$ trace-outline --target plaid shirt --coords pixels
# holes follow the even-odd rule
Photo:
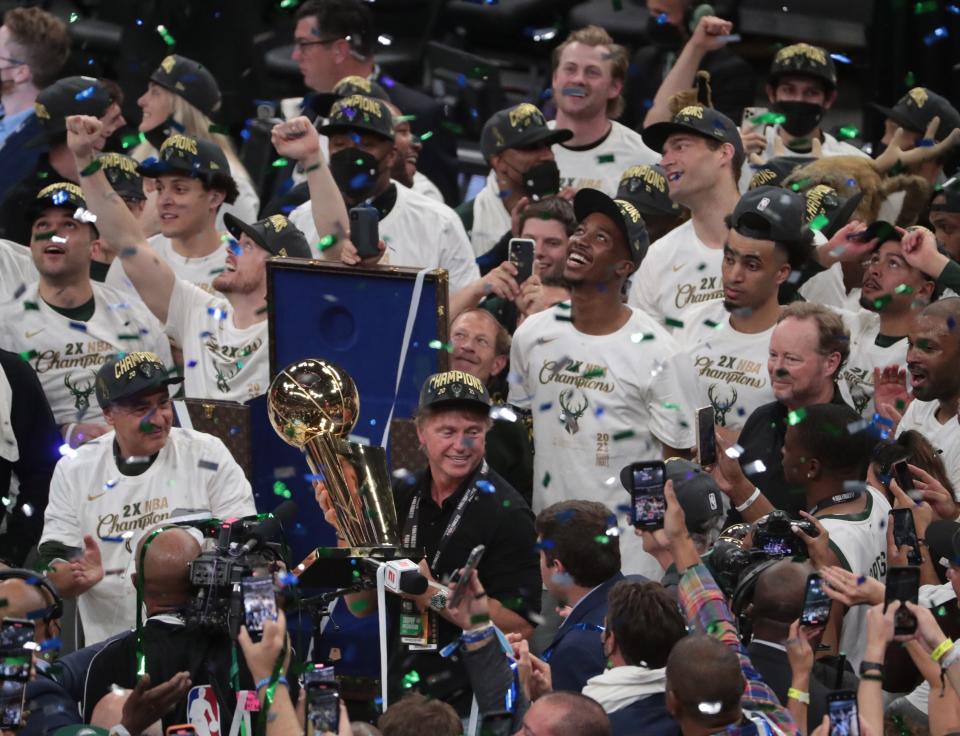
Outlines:
[[[679,585],[679,600],[688,622],[700,632],[714,637],[732,649],[737,654],[746,685],[741,701],[744,712],[752,711],[753,720],[756,724],[756,717],[761,716],[773,730],[767,729],[767,733],[798,734],[798,729],[789,711],[780,704],[775,694],[763,681],[761,676],[755,669],[740,642],[732,616],[724,597],[705,565],[699,564],[687,569],[681,577]],[[737,726],[726,729],[737,731]]]

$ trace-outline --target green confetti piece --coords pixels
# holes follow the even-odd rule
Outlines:
[[[139,340],[142,336],[138,333],[131,333],[129,334],[118,334],[117,338],[121,340]]]
[[[545,488],[548,487],[550,482],[551,478],[549,471],[547,471],[544,475],[542,482],[542,486]]]
[[[597,163],[599,164],[610,163],[614,163],[615,159],[614,154],[603,154],[597,156]]]
[[[895,292],[899,294],[912,294],[915,290],[907,284],[900,284],[895,288]]]
[[[604,545],[609,544],[609,538],[606,534],[601,534],[594,537],[594,541],[600,544]]]
[[[806,415],[806,410],[803,408],[799,408],[789,412],[787,418],[789,426],[796,426],[804,420]]]
[[[881,310],[887,306],[892,299],[892,295],[886,294],[881,296],[874,300],[874,306],[877,310]]]
[[[806,178],[794,183],[790,185],[791,191],[797,192],[801,189],[805,188],[811,184],[813,180]]]
[[[665,402],[661,405],[665,408],[669,410],[680,410],[680,406],[678,404],[671,402]]]
[[[630,438],[634,436],[634,431],[629,429],[614,433],[612,437],[613,441],[618,441]]]
[[[337,238],[334,234],[329,234],[321,238],[317,245],[317,247],[321,252],[326,250],[333,246],[337,242]]]
[[[456,135],[463,135],[464,131],[463,126],[458,124],[451,121],[445,121],[441,123],[441,124]]]
[[[751,119],[750,123],[754,125],[778,125],[785,122],[786,118],[784,114],[773,112],[767,112]]]
[[[417,115],[400,115],[393,118],[394,123],[411,122],[417,119]]]
[[[593,378],[597,378],[601,377],[605,375],[605,368],[597,367],[583,374],[582,378],[588,379]]]
[[[280,157],[272,162],[271,166],[275,168],[282,168],[287,166],[289,162],[286,158]]]
[[[708,327],[712,329],[719,329],[722,327],[722,323],[715,322],[709,319],[704,320],[704,324]]]
[[[937,4],[936,0],[926,0],[921,2],[916,2],[914,6],[914,13],[918,15],[937,11]]]
[[[475,626],[484,623],[489,622],[490,618],[488,614],[477,614],[470,617],[470,623]]]
[[[839,133],[841,137],[849,139],[853,139],[859,137],[859,129],[854,126],[844,126],[839,129]]]
[[[69,17],[69,23],[75,23],[80,17],[79,13],[75,12],[72,12]]]
[[[216,134],[229,135],[229,127],[213,123],[208,126],[208,133]]]
[[[895,408],[901,413],[906,407],[906,402],[902,399],[897,399],[895,402]]]
[[[936,615],[941,617],[946,616],[947,612],[945,606],[940,606],[936,611]]]
[[[421,679],[418,673],[414,670],[403,676],[402,681],[402,687],[405,689],[411,689],[414,685],[419,683]]]
[[[19,353],[20,357],[25,361],[28,362],[32,359],[38,356],[37,350],[30,350]]]
[[[573,322],[572,316],[560,314],[555,314],[554,316],[557,321]]]
[[[141,132],[124,136],[121,140],[122,149],[127,149],[138,145],[146,140],[145,135]]]
[[[651,340],[655,339],[654,333],[634,333],[631,337],[631,341],[635,343],[639,343],[643,341]]]
[[[163,39],[165,43],[169,46],[174,46],[176,42],[164,25],[158,25],[156,29]]]
[[[808,226],[810,230],[817,232],[821,230],[829,223],[829,219],[826,215],[821,213],[810,222]]]
[[[283,481],[274,481],[273,487],[273,491],[275,495],[286,498],[289,498],[293,495],[291,493]]]
[[[684,325],[683,321],[667,317],[665,320],[665,324],[670,327],[682,328]]]
[[[23,305],[25,310],[30,311],[39,311],[39,306],[36,302],[30,301],[24,301]]]
[[[905,86],[911,88],[915,86],[916,79],[915,75],[912,71],[908,71],[905,76],[904,81]]]
[[[421,143],[425,142],[431,138],[434,134],[432,131],[427,131],[419,137],[419,139]]]
[[[56,235],[56,231],[49,231],[47,232],[39,233],[32,237],[37,241],[50,240]]]
[[[281,0],[279,7],[282,9],[288,9],[296,7],[299,4],[300,0]]]
[[[452,353],[453,347],[451,343],[444,343],[436,339],[431,341],[428,345],[430,348],[439,350],[442,349],[448,352]]]
[[[511,504],[510,500],[504,500],[502,505],[503,505],[504,508],[510,508]]]
[[[559,309],[568,310],[570,310],[572,305],[568,302],[561,302],[555,305],[555,307]]]

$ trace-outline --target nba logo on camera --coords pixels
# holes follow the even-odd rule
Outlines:
[[[213,688],[209,685],[195,686],[189,691],[187,703],[187,720],[196,728],[197,736],[220,736],[221,732],[219,706]]]

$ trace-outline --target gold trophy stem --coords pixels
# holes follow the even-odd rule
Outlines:
[[[362,509],[358,509],[354,500],[356,496],[356,488],[352,493],[345,479],[336,446],[337,439],[328,434],[318,434],[309,440],[304,446],[309,464],[314,473],[323,476],[330,498],[337,513],[338,524],[344,537],[351,546],[366,546],[377,543],[377,540],[370,539],[362,515]]]

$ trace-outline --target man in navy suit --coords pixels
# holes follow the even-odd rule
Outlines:
[[[616,516],[602,503],[580,500],[553,504],[540,512],[535,523],[540,549],[541,576],[547,590],[570,611],[542,656],[551,666],[553,689],[579,692],[590,678],[604,671],[606,663],[602,648],[601,635],[607,610],[607,597],[611,588],[625,578],[620,571],[621,562],[618,535],[606,533],[617,526]]]

